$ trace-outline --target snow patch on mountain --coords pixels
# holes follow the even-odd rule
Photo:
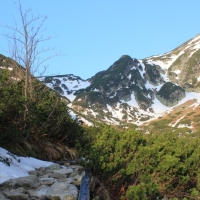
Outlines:
[[[161,84],[157,86],[155,86],[149,83],[149,81],[147,81],[145,85],[146,88],[148,89],[152,89],[158,91],[159,91],[163,84]],[[163,75],[163,77],[164,77],[164,76]],[[166,78],[165,77],[165,79],[166,79]]]
[[[190,126],[187,124],[179,124],[177,128],[186,128],[184,127],[191,129],[193,129],[192,123]]]
[[[82,79],[76,76],[69,74],[71,75],[64,75],[60,77],[59,76],[55,76],[51,77],[52,79],[52,81],[47,83],[45,83],[49,88],[54,89],[55,86],[59,86],[62,90],[63,92],[64,93],[60,95],[66,97],[71,101],[72,101],[77,97],[73,94],[78,90],[83,89],[89,86],[90,86],[90,82]],[[44,82],[45,81],[45,77],[40,77],[39,80]],[[57,81],[58,80],[60,81]]]
[[[139,107],[135,98],[135,95],[133,94],[131,94],[131,100],[126,102],[122,100],[121,101],[122,103],[126,103],[131,106],[134,107],[138,107],[139,109]]]
[[[195,41],[200,39],[200,34],[198,35],[192,39],[190,40],[192,41],[188,42],[188,45],[192,44],[194,41],[195,43]]]
[[[107,109],[110,110],[108,111],[112,113],[112,116],[121,120],[122,120],[123,115],[122,112],[122,108],[121,110],[120,105],[118,102],[117,105],[114,110],[110,105],[107,104]]]
[[[139,70],[141,77],[143,77],[143,74],[145,70],[145,66],[142,60],[138,60],[142,68],[142,71]]]
[[[178,57],[184,53],[184,51],[182,51],[177,54],[178,55],[172,54],[172,55],[168,57],[166,53],[166,60],[152,60],[150,57],[150,61],[152,61],[152,63],[159,65],[166,70],[167,70]],[[165,58],[164,56],[163,58]]]
[[[178,105],[182,104],[187,101],[192,99],[196,99],[198,104],[200,104],[200,93],[188,92],[186,92],[186,97],[180,101]]]
[[[116,103],[118,104],[114,107],[111,107],[111,106],[107,104],[107,112],[104,108],[103,112],[105,113],[110,112],[112,117],[110,119],[106,116],[104,116],[102,120],[108,123],[116,125],[120,124],[119,120],[122,121],[125,113],[123,108],[121,105],[121,103],[126,103],[130,106],[126,109],[127,116],[126,120],[141,126],[144,122],[139,120],[143,117],[149,117],[149,120],[145,120],[145,122],[155,119],[166,114],[172,112],[173,108],[184,103],[189,100],[194,98],[198,100],[196,104],[194,105],[198,106],[200,102],[200,94],[196,93],[186,93],[186,97],[182,100],[179,103],[179,104],[173,107],[168,107],[164,105],[156,98],[153,101],[151,108],[153,112],[148,109],[146,111],[140,108],[135,98],[135,94],[131,94],[131,100],[129,101],[120,100],[120,103]],[[149,89],[159,91],[163,84],[161,84],[157,86],[155,86],[151,84],[147,81],[145,85],[146,88]],[[91,109],[87,108],[81,113],[87,117],[88,113],[92,115],[96,118],[98,114]],[[79,117],[85,124],[92,125],[92,123],[82,117]],[[166,82],[169,81],[166,74],[161,74],[161,75]],[[144,65],[141,60],[140,63],[143,69],[144,69]],[[87,86],[90,84],[79,84],[84,88],[83,86]],[[69,94],[66,94],[66,97],[69,98]],[[69,108],[71,106],[72,108],[72,104],[69,104]],[[139,69],[140,73],[142,72]],[[176,72],[179,73],[179,71]],[[114,96],[117,94],[113,95]]]
[[[172,124],[170,122],[169,126],[174,127],[176,126],[178,122],[182,120],[185,116],[184,114],[183,116],[179,118],[176,122]]]
[[[174,70],[176,71],[171,71],[177,74],[178,74],[182,71],[178,70]]]
[[[72,119],[76,120],[74,119],[79,119],[77,120],[84,122],[82,123],[89,125],[87,126],[91,126],[94,124],[84,118],[80,116],[77,115],[74,111],[70,110],[69,109],[69,113],[72,118]]]

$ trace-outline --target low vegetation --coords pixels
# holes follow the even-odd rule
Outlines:
[[[32,99],[24,97],[23,93],[24,83],[23,79],[17,81],[10,76],[14,72],[4,69],[0,69],[0,95],[1,99],[0,106],[0,146],[8,149],[12,149],[13,152],[19,154],[28,154],[29,156],[33,156],[45,159],[49,159],[47,147],[49,144],[49,149],[55,149],[60,146],[75,147],[75,142],[82,133],[82,129],[75,119],[74,121],[69,114],[65,103],[61,100],[60,96],[56,94],[36,79],[33,82],[33,88]],[[60,152],[60,156],[56,156],[59,158],[63,155],[61,150],[56,151]],[[57,143],[56,147],[51,144]],[[53,159],[57,159],[55,155]]]
[[[200,139],[189,136],[185,137],[178,137],[178,133],[163,131],[158,134],[152,134],[146,135],[138,132],[133,129],[129,130],[118,130],[110,126],[99,125],[94,127],[88,128],[84,135],[85,143],[79,147],[84,156],[92,161],[91,165],[94,171],[94,175],[98,177],[112,193],[116,197],[113,199],[127,199],[131,200],[150,199],[161,199],[165,198],[172,199],[197,199],[200,195],[199,185],[200,179],[199,166],[200,168]],[[163,120],[163,124],[167,123]]]

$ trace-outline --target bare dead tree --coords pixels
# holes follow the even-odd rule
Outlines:
[[[25,70],[24,81],[25,79],[24,95],[25,99],[33,100],[33,83],[32,83],[34,75],[36,72],[41,74],[45,72],[47,66],[42,66],[48,60],[53,57],[59,55],[55,54],[51,55],[45,58],[41,58],[42,54],[53,50],[55,48],[40,48],[41,43],[51,39],[54,37],[44,37],[43,34],[44,31],[43,26],[48,16],[43,16],[39,15],[34,17],[30,8],[24,11],[22,7],[22,4],[20,0],[16,3],[20,18],[20,24],[13,18],[14,22],[14,26],[4,25],[0,25],[1,26],[10,30],[13,33],[8,33],[4,34],[4,35],[8,41],[9,47],[9,51],[11,58],[21,65]],[[27,104],[25,106],[25,118],[28,111]],[[41,73],[41,66],[43,71]]]
[[[52,37],[45,37],[41,34],[46,30],[42,29],[45,21],[46,21],[47,17],[38,15],[39,16],[34,17],[30,8],[23,12],[22,4],[20,0],[18,0],[17,5],[21,21],[21,27],[19,27],[15,19],[13,19],[15,24],[14,26],[2,26],[13,31],[11,34],[4,34],[8,41],[9,47],[9,51],[13,60],[17,61],[21,66],[25,68],[25,87],[24,96],[28,98],[28,90],[30,89],[31,75],[35,76],[34,75],[47,60],[57,55],[55,54],[50,56],[46,58],[41,59],[40,55],[48,51],[51,51],[55,48],[44,48],[40,49],[39,46],[42,42],[52,39]],[[43,73],[47,67],[44,65]],[[37,26],[37,22],[39,22],[38,24]]]

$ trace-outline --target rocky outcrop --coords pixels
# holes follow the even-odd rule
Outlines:
[[[30,171],[29,176],[13,179],[0,184],[0,199],[3,200],[43,200],[47,199],[51,200],[77,200],[78,198],[80,184],[83,176],[84,176],[84,172],[82,167],[77,165],[71,165],[67,164],[67,166],[62,166],[58,164],[53,164],[46,168],[42,167],[34,171]]]
[[[163,104],[169,107],[177,105],[186,95],[184,90],[181,87],[177,86],[170,82],[165,83],[163,86],[162,86],[160,90],[156,95],[157,99]]]
[[[145,95],[140,92],[134,92],[135,98],[138,104],[138,106],[144,110],[148,109],[151,105],[151,100],[145,96]]]
[[[144,74],[145,79],[149,81],[149,83],[155,86],[159,85],[165,82],[164,81],[164,80],[162,76],[161,75],[162,72],[164,74],[165,73],[164,70],[162,70],[160,66],[152,64],[147,64],[149,63],[144,62],[145,67],[145,71],[146,71]]]
[[[56,85],[56,86],[53,87],[54,91],[59,94],[62,95],[64,94],[64,92],[61,87],[60,87]]]

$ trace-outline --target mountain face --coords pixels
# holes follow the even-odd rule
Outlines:
[[[85,119],[91,122],[95,121],[104,122],[117,125],[135,124],[140,125],[146,121],[154,119],[160,116],[165,112],[170,110],[181,103],[183,103],[191,98],[191,93],[197,100],[200,96],[200,65],[200,35],[199,35],[170,52],[162,55],[149,57],[141,60],[131,57],[127,55],[123,55],[106,70],[98,72],[92,77],[87,80],[83,80],[79,76],[75,76],[71,74],[45,77],[40,77],[40,80],[44,82],[47,86],[53,89],[69,102],[68,104],[74,114],[85,120]]]
[[[172,51],[163,55],[151,57],[147,59],[153,62],[158,64],[166,69],[167,69],[167,75],[171,82],[178,85],[188,92],[200,92],[200,34],[198,35],[192,39],[186,42]]]

